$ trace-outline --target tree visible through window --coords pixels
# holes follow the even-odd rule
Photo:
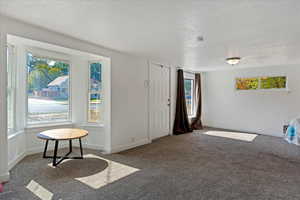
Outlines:
[[[186,102],[187,110],[188,115],[191,116],[193,115],[193,96],[194,84],[194,80],[192,79],[184,79],[185,98]]]
[[[27,123],[36,123],[64,121],[69,120],[69,70],[70,66],[67,62],[46,58],[35,56],[29,52],[27,55],[27,84],[28,106]]]
[[[101,78],[102,72],[102,67],[101,63],[97,62],[94,62],[89,64],[90,71],[89,84],[89,95],[88,118],[88,122],[94,123],[98,123],[102,120],[101,111],[101,106],[103,102],[102,87],[102,76]]]

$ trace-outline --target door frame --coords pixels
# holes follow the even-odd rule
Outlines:
[[[171,124],[172,124],[171,119],[171,115],[172,111],[173,103],[171,96],[172,96],[171,93],[172,92],[171,87],[172,89],[171,82],[172,84],[171,77],[171,71],[172,69],[170,65],[152,61],[148,61],[148,79],[146,82],[146,83],[148,90],[147,92],[148,96],[147,101],[149,102],[147,103],[148,109],[148,125],[147,130],[148,128],[148,138],[149,142],[152,142],[153,138],[153,135],[151,135],[150,130],[151,129],[150,124],[150,115],[151,105],[150,98],[151,80],[151,69],[152,65],[156,65],[161,67],[165,67],[169,69],[169,98],[170,102],[169,111],[169,131],[168,135],[172,135],[172,131]]]

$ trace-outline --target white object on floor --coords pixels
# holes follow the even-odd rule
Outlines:
[[[203,134],[207,135],[220,137],[227,138],[231,139],[244,141],[248,142],[252,142],[257,136],[256,134],[252,134],[236,132],[222,131],[207,131],[203,133]]]
[[[51,200],[53,196],[53,193],[52,193],[38,183],[33,180],[31,180],[29,184],[25,187],[37,196],[42,200]]]
[[[290,122],[288,127],[284,136],[284,138],[288,143],[292,144],[299,145],[299,141],[298,143],[299,138],[298,138],[300,134],[299,135],[300,127],[300,118],[296,119],[295,119]]]
[[[139,171],[139,169],[123,164],[100,157],[96,155],[90,154],[83,156],[86,158],[95,158],[106,161],[108,165],[106,169],[100,172],[90,176],[74,178],[77,180],[89,186],[94,189],[98,189],[104,186],[119,180],[128,176],[138,171]]]

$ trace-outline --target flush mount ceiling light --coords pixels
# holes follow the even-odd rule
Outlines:
[[[227,58],[226,61],[227,63],[231,65],[235,65],[239,63],[241,59],[240,57],[229,57],[231,58]]]

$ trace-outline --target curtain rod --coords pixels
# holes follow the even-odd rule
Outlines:
[[[179,69],[183,70],[183,72],[195,74],[198,73],[190,70],[186,70],[180,67],[175,68],[178,70]]]

